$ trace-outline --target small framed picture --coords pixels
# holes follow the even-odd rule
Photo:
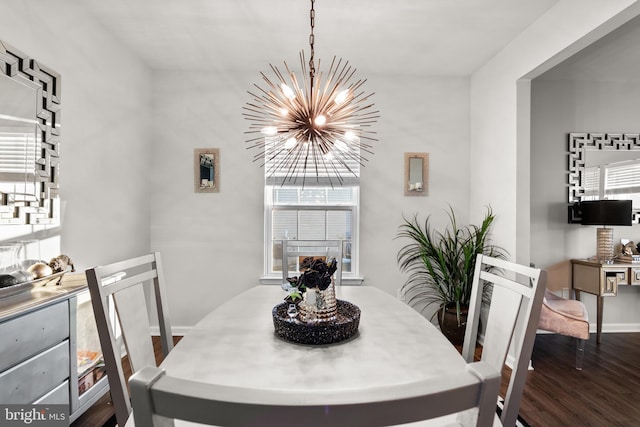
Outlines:
[[[215,148],[200,148],[194,150],[194,166],[195,192],[200,193],[206,193],[219,192],[220,186],[220,178],[219,174],[220,170],[219,153],[219,149]]]
[[[404,152],[405,164],[404,189],[404,196],[428,196],[428,187],[429,181],[428,177],[429,169],[429,154],[426,153]]]

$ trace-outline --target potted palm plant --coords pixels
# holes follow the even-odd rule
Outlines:
[[[495,217],[489,206],[481,225],[458,226],[454,211],[450,206],[448,213],[450,224],[444,231],[433,230],[429,215],[422,225],[418,220],[417,214],[411,219],[404,218],[404,222],[399,228],[397,238],[406,238],[410,241],[398,251],[397,260],[401,271],[410,274],[400,291],[407,296],[409,305],[422,305],[422,311],[433,304],[439,305],[433,316],[438,315],[438,321],[442,331],[453,344],[461,345],[463,341],[477,255],[482,254],[500,258],[506,257],[504,250],[490,243],[489,232]]]

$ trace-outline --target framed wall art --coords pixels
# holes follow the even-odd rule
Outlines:
[[[428,196],[428,187],[429,153],[404,152],[405,165],[404,184],[404,196]]]
[[[219,192],[220,188],[220,160],[219,149],[215,148],[200,148],[194,150],[194,170],[195,192],[200,193],[208,193]]]

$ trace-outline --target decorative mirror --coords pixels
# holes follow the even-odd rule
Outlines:
[[[568,181],[569,185],[568,198],[569,203],[574,204],[581,201],[592,200],[613,199],[632,200],[634,218],[637,218],[640,211],[640,134],[569,133],[569,168]]]
[[[404,196],[428,196],[428,161],[429,157],[428,153],[404,153],[405,167],[404,192]]]
[[[195,191],[201,193],[219,192],[219,188],[220,184],[219,179],[219,149],[209,148],[211,149],[194,149],[194,165]]]
[[[59,200],[58,193],[60,125],[60,75],[54,71],[0,40],[0,224],[53,224],[59,220]]]

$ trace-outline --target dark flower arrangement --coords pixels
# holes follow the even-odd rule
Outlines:
[[[337,262],[334,257],[327,263],[321,259],[310,257],[306,257],[301,261],[300,268],[302,275],[286,279],[291,286],[288,296],[284,299],[288,302],[293,303],[302,300],[302,296],[307,289],[314,289],[325,290],[331,285],[331,278],[337,269]]]

